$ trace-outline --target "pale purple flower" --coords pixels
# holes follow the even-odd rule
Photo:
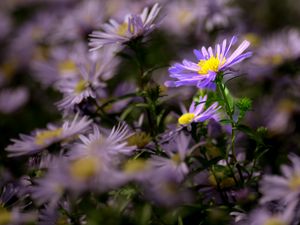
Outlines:
[[[84,40],[88,34],[94,29],[99,28],[103,21],[105,14],[105,10],[103,6],[104,2],[95,0],[90,0],[88,1],[79,2],[75,7],[70,9],[65,13],[63,18],[61,19],[61,23],[57,26],[55,31],[53,33],[51,38],[56,42],[71,41],[77,41]]]
[[[277,200],[285,204],[290,204],[299,198],[300,190],[300,160],[299,156],[290,153],[289,158],[292,163],[292,166],[285,165],[281,166],[281,171],[283,175],[282,176],[276,175],[264,175],[260,184],[260,192],[262,193],[262,197],[260,200],[261,203],[264,203],[272,201]]]
[[[253,54],[250,52],[243,53],[249,46],[250,44],[247,40],[243,41],[235,51],[229,56],[230,47],[237,42],[237,38],[233,36],[227,47],[227,39],[223,40],[222,44],[217,44],[214,50],[210,46],[207,50],[204,46],[201,50],[194,50],[194,53],[198,61],[196,63],[185,59],[182,63],[176,63],[171,67],[169,69],[170,77],[178,80],[174,81],[166,81],[165,85],[169,87],[188,86],[196,86],[199,88],[215,89],[215,80],[217,76],[220,72],[224,72],[234,65],[238,63],[251,56]]]
[[[120,23],[113,19],[109,19],[109,23],[104,24],[101,31],[93,31],[90,35],[91,39],[89,45],[91,48],[91,50],[96,50],[108,44],[112,44],[116,43],[123,44],[133,39],[140,37],[145,37],[157,27],[157,23],[154,21],[156,20],[160,10],[159,4],[155,4],[149,11],[148,7],[144,8],[141,14],[135,15],[126,15],[122,23]]]
[[[71,110],[77,105],[88,98],[92,98],[95,99],[100,96],[103,91],[102,89],[106,86],[105,83],[100,81],[99,77],[99,73],[97,70],[97,65],[98,64],[94,63],[90,65],[85,65],[83,64],[79,65],[78,70],[81,72],[76,76],[71,77],[64,79],[62,79],[57,82],[56,87],[64,94],[63,99],[58,102],[57,103],[58,108],[62,110]]]
[[[125,155],[131,155],[136,148],[135,146],[128,146],[127,139],[131,134],[125,123],[121,123],[113,128],[108,134],[104,134],[100,131],[98,127],[94,126],[93,132],[87,136],[81,135],[79,137],[82,143],[77,144],[73,149],[73,150],[70,154],[71,157],[86,156],[94,155],[94,156],[98,155],[107,164],[115,165],[118,164],[120,156]]]
[[[232,0],[204,0],[203,3],[205,10],[206,15],[203,19],[206,30],[210,31],[214,29],[214,28],[227,27],[230,23],[231,21],[235,21],[236,18],[240,12],[240,10],[235,6],[234,5]]]
[[[32,135],[28,135],[20,134],[20,139],[11,139],[14,143],[6,147],[7,152],[9,157],[14,157],[24,155],[29,155],[34,154],[41,151],[51,145],[51,144],[65,140],[83,132],[87,130],[92,121],[85,117],[79,118],[78,113],[72,121],[66,121],[60,126],[55,125],[51,124],[48,125],[47,129],[38,129],[34,131]]]
[[[187,165],[185,161],[190,151],[189,145],[191,141],[190,137],[186,136],[182,133],[179,134],[179,135],[174,138],[173,142],[172,142],[164,147],[165,152],[167,156],[168,157],[156,156],[158,155],[153,155],[150,162],[153,166],[155,171],[159,173],[163,171],[170,171],[174,174],[176,174],[178,181],[182,181],[189,170]]]
[[[184,187],[178,179],[178,173],[174,173],[174,171],[170,170],[162,170],[157,173],[153,173],[151,177],[143,182],[143,187],[145,191],[145,197],[156,204],[165,206],[169,207],[173,207],[179,205],[193,201],[192,200],[192,196],[190,192]]]
[[[241,223],[243,225],[270,225],[268,224],[288,225],[292,224],[293,219],[295,215],[296,204],[295,203],[290,204],[283,208],[283,210],[275,213],[270,212],[270,211],[265,208],[259,208],[255,210],[250,214],[248,219]]]
[[[13,89],[4,89],[1,91],[0,92],[0,112],[1,112],[5,114],[9,114],[14,112],[21,108],[28,100],[29,98],[29,93],[26,87],[19,87],[19,88]]]

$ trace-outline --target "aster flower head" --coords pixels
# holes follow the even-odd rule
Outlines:
[[[108,23],[104,24],[101,31],[93,31],[90,35],[91,39],[89,44],[92,50],[97,50],[105,45],[117,43],[122,44],[127,43],[127,42],[136,38],[146,36],[156,28],[157,26],[156,20],[160,10],[160,6],[157,2],[149,11],[148,7],[144,8],[141,14],[135,15],[126,15],[122,23],[120,23],[113,19],[110,19]]]
[[[78,67],[80,73],[75,76],[68,78],[59,80],[56,85],[57,87],[64,95],[63,99],[58,102],[57,103],[58,108],[66,110],[72,110],[74,106],[80,103],[84,100],[90,97],[91,98],[95,99],[97,96],[102,94],[101,91],[103,92],[102,88],[105,87],[105,83],[100,81],[99,76],[102,75],[102,67],[99,74],[100,69],[97,66],[96,62],[92,62],[91,64],[79,64]]]
[[[20,88],[12,89],[5,89],[0,91],[0,112],[6,114],[12,113],[16,111],[20,108],[27,102],[29,98],[29,94],[28,90],[24,87],[18,87]]]
[[[249,47],[250,43],[248,41],[244,40],[234,52],[230,56],[229,53],[231,46],[237,42],[237,38],[233,36],[228,45],[226,39],[223,40],[222,44],[217,44],[214,50],[210,47],[208,48],[202,47],[201,51],[199,50],[194,50],[194,53],[198,61],[197,63],[184,59],[182,63],[176,63],[171,67],[169,69],[170,77],[178,80],[166,81],[165,85],[169,87],[188,86],[196,86],[202,89],[215,89],[215,81],[218,74],[227,70],[234,65],[238,63],[251,56],[253,54],[250,52],[242,53]]]
[[[245,225],[287,225],[292,224],[295,215],[295,211],[297,203],[295,202],[293,203],[288,205],[278,212],[275,213],[271,212],[265,208],[259,208],[255,210],[250,214],[248,219],[240,224]]]
[[[171,172],[175,175],[176,175],[178,181],[182,181],[185,176],[188,172],[189,170],[187,164],[185,163],[185,159],[186,159],[190,152],[190,150],[189,146],[191,141],[190,137],[186,136],[182,133],[180,133],[177,137],[167,145],[165,146],[164,147],[167,157],[157,156],[156,155],[152,156],[151,163],[153,166],[155,171],[166,172]]]
[[[54,143],[65,140],[72,137],[77,134],[86,131],[92,120],[88,120],[87,117],[78,118],[78,113],[72,121],[68,121],[64,122],[62,126],[58,126],[51,124],[48,125],[47,129],[39,129],[34,131],[32,135],[28,135],[20,134],[20,140],[16,139],[11,140],[15,143],[6,147],[6,151],[8,151],[8,156],[13,157],[25,155],[29,155],[34,154],[41,151],[49,146]]]
[[[260,186],[260,191],[263,195],[260,201],[262,203],[270,202],[271,201],[278,200],[285,204],[290,204],[295,201],[298,197],[300,193],[300,158],[294,154],[289,154],[289,158],[293,165],[290,166],[284,165],[281,167],[281,171],[283,174],[283,176],[273,175],[265,175],[262,179]]]
[[[120,160],[118,160],[121,155],[131,155],[136,148],[135,146],[129,146],[127,140],[130,135],[129,130],[124,122],[120,124],[112,128],[109,134],[105,135],[102,131],[101,133],[98,127],[94,126],[92,133],[87,136],[81,135],[79,137],[82,142],[74,146],[72,153],[71,151],[71,156],[76,158],[79,156],[89,156],[93,155],[95,157],[99,157],[108,164],[111,163],[110,165],[115,165]]]
[[[187,113],[184,109],[185,112],[178,118],[178,123],[181,125],[185,126],[190,124],[193,122],[203,122],[212,118],[216,120],[218,120],[219,116],[217,112],[220,108],[216,102],[214,103],[205,110],[204,109],[207,98],[206,94],[204,97],[200,97],[199,102],[200,102],[197,106],[195,101],[193,101],[189,108],[189,110]]]

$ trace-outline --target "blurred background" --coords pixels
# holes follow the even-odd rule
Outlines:
[[[219,41],[237,35],[240,41],[246,39],[250,41],[253,57],[247,60],[236,69],[236,77],[225,82],[235,98],[245,96],[253,101],[252,111],[248,114],[244,122],[255,129],[264,126],[268,128],[267,142],[272,150],[265,155],[266,164],[272,156],[271,169],[277,171],[281,157],[286,158],[286,152],[299,151],[300,109],[300,3],[296,0],[193,0],[165,0],[161,1],[119,0],[1,0],[0,5],[0,134],[0,171],[8,169],[17,176],[21,174],[22,168],[14,166],[20,161],[8,159],[4,150],[12,138],[17,138],[19,133],[29,133],[36,128],[43,128],[50,122],[55,122],[62,117],[55,104],[63,96],[55,87],[55,82],[62,76],[78,72],[75,65],[76,60],[86,58],[88,53],[88,35],[94,30],[98,30],[110,17],[120,21],[127,13],[140,13],[143,8],[158,2],[162,5],[160,28],[152,34],[144,49],[147,53],[145,61],[149,68],[156,66],[163,66],[154,75],[156,81],[162,83],[168,76],[167,68],[174,62],[187,58],[193,60],[192,49],[213,45]],[[136,70],[133,65],[120,58],[119,65],[112,76],[107,79],[106,96],[115,95],[120,79],[131,85],[132,75]],[[184,88],[181,93],[181,101],[191,99],[191,88]],[[240,144],[251,148],[251,139]]]

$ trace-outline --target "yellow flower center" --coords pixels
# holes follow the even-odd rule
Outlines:
[[[263,225],[287,225],[285,222],[275,217],[272,217],[267,220],[265,222]]]
[[[151,136],[148,134],[144,132],[138,132],[134,134],[127,139],[128,145],[131,146],[137,146],[138,148],[142,148],[148,144],[151,140]]]
[[[191,21],[192,17],[192,14],[188,11],[190,10],[184,9],[180,11],[177,15],[178,22],[182,25],[184,25]]]
[[[133,160],[128,160],[124,166],[123,168],[124,172],[128,174],[132,174],[143,171],[147,169],[149,165],[146,160],[140,159],[137,159]]]
[[[274,65],[278,65],[282,63],[283,61],[283,56],[279,54],[276,54],[272,56],[271,59],[271,63]]]
[[[129,27],[128,28],[129,24],[126,22],[125,22],[121,24],[120,24],[117,30],[117,34],[121,36],[125,36],[125,35],[129,28],[130,32],[132,32],[133,34],[134,28],[132,25]]]
[[[50,130],[42,131],[37,133],[35,139],[35,143],[38,145],[42,145],[47,144],[45,143],[49,140],[53,140],[52,139],[60,137],[63,131],[63,129],[61,128],[56,128],[58,129]]]
[[[73,62],[75,61],[69,60],[65,60],[61,62],[58,65],[58,67],[59,71],[63,74],[69,72],[76,71],[76,67],[77,68],[75,63]]]
[[[225,62],[226,61],[224,57],[221,63],[218,57],[215,57],[213,56],[206,60],[201,60],[198,62],[198,66],[201,68],[198,71],[199,74],[202,75],[208,74],[209,71],[218,72],[220,66],[222,66]]]
[[[171,158],[172,162],[173,161],[175,165],[179,165],[181,163],[181,159],[179,153],[174,154]]]
[[[80,93],[84,91],[84,89],[85,91],[88,85],[88,82],[84,80],[80,80],[76,85],[74,90],[75,90],[76,93]]]
[[[95,175],[97,171],[100,167],[100,163],[99,159],[94,158],[90,156],[84,158],[78,159],[72,162],[69,169],[72,176],[76,179],[80,181],[83,181],[88,179]]]
[[[12,217],[11,213],[4,208],[4,207],[0,205],[0,225],[2,225],[9,224],[11,221]]]
[[[293,175],[289,181],[289,188],[294,191],[298,190],[300,187],[300,174],[297,174]]]
[[[125,23],[120,24],[117,30],[117,34],[121,36],[124,36],[126,33],[128,29],[128,23],[124,22]]]
[[[195,118],[195,114],[193,113],[187,113],[183,114],[178,120],[178,123],[182,125],[185,125],[191,123],[194,118]]]

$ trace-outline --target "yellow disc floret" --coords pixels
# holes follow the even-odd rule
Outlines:
[[[131,146],[137,146],[138,148],[142,148],[148,144],[151,140],[151,136],[148,134],[144,132],[138,132],[134,134],[127,139],[128,145]]]
[[[195,114],[193,113],[187,113],[183,114],[178,120],[178,123],[182,125],[185,125],[191,123],[195,117]]]
[[[128,29],[128,23],[123,23],[121,24],[120,24],[117,30],[117,34],[121,36],[124,36],[126,33]]]
[[[133,174],[138,173],[144,171],[149,168],[149,165],[147,161],[142,159],[134,159],[132,160],[128,160],[125,164],[123,168],[124,172],[128,174]]]
[[[286,223],[280,219],[275,217],[272,217],[268,219],[268,221],[267,219],[263,225],[287,225],[287,223]]]
[[[47,130],[39,132],[37,134],[35,138],[35,143],[38,145],[43,145],[47,143],[47,141],[52,140],[56,138],[60,137],[63,131],[63,129],[61,128],[56,128],[58,129],[51,130]]]
[[[64,73],[72,71],[76,71],[76,63],[75,65],[74,61],[70,60],[65,60],[63,61],[58,64],[58,68],[61,73]]]
[[[175,153],[177,154],[172,155],[171,159],[172,161],[175,165],[179,165],[182,161],[180,157],[179,153]]]
[[[293,175],[289,181],[289,188],[294,191],[298,190],[300,187],[300,174],[297,174]]]
[[[81,158],[76,160],[71,163],[70,168],[70,172],[72,176],[73,177],[78,180],[81,181],[83,181],[90,178],[90,177],[94,176],[100,167],[100,163],[99,159],[89,156],[87,157]]]
[[[198,71],[199,74],[203,75],[208,74],[209,71],[217,72],[219,71],[219,67],[223,65],[225,62],[225,58],[223,58],[222,63],[218,57],[216,57],[213,56],[206,60],[201,60],[198,62],[198,66],[201,68]]]
[[[0,225],[10,224],[9,223],[11,222],[12,218],[12,214],[8,211],[2,206],[0,204]]]
[[[76,93],[80,93],[84,91],[87,87],[88,86],[88,82],[84,80],[80,80],[76,85],[74,90],[75,90]]]

